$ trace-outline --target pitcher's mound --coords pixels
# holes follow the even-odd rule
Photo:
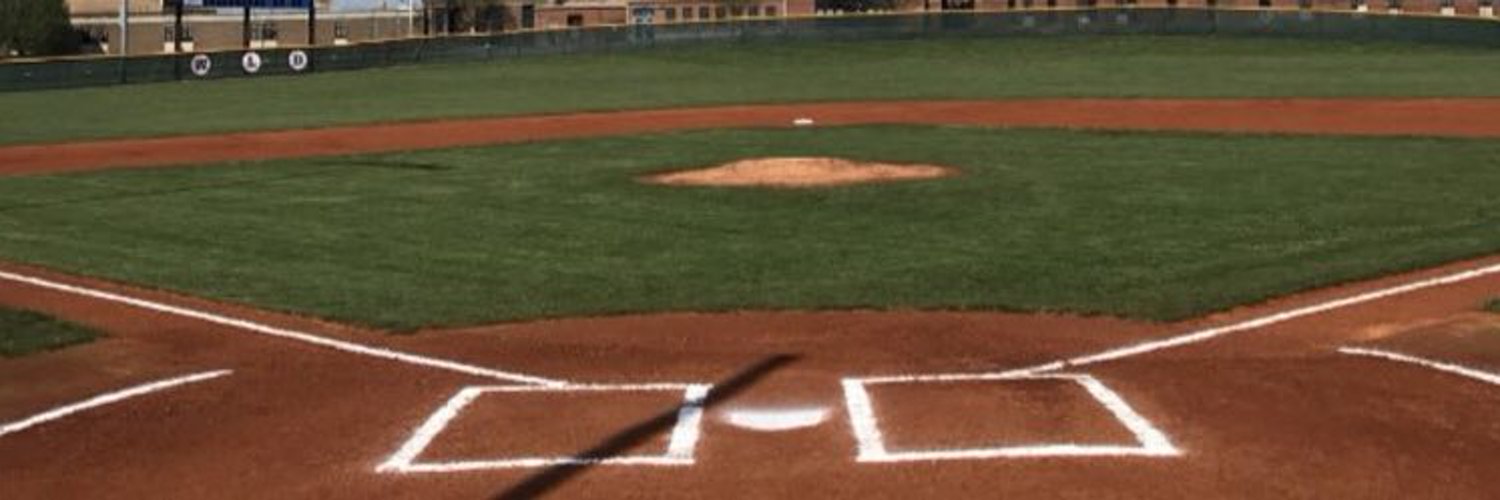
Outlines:
[[[938,178],[957,174],[957,169],[932,165],[894,164],[853,161],[835,158],[802,157],[748,159],[708,168],[657,174],[643,178],[645,182],[670,185],[726,186],[796,188],[821,187],[865,183]]]

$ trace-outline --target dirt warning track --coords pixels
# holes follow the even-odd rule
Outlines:
[[[1037,99],[986,101],[882,101],[714,107],[451,120],[332,127],[328,128],[0,147],[0,175],[174,165],[228,161],[383,152],[677,130],[734,127],[789,127],[797,119],[810,118],[820,125],[892,123],[1260,133],[1433,136],[1438,137],[1500,137],[1500,99]]]

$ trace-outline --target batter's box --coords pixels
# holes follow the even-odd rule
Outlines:
[[[843,383],[848,414],[858,447],[857,461],[866,463],[1042,457],[1172,457],[1182,454],[1164,434],[1138,413],[1116,393],[1090,375],[1048,373],[1007,375],[981,374],[924,378],[920,376],[845,379]],[[1071,386],[1079,387],[1111,417],[1102,420],[1112,420],[1123,426],[1123,431],[1115,434],[1132,437],[1134,442],[1110,443],[1045,442],[998,446],[922,446],[918,449],[892,449],[879,423],[869,390],[873,386],[888,385],[941,384],[950,389],[953,384],[1006,384],[1033,383],[1040,382],[1063,382],[1066,387],[1047,390],[1074,390]],[[922,415],[923,419],[954,419],[952,413],[933,415]],[[1110,435],[1110,431],[1093,430],[1090,437]]]
[[[712,386],[701,384],[643,384],[635,385],[483,386],[468,387],[461,390],[430,416],[388,460],[376,469],[380,473],[454,472],[493,469],[529,468],[568,465],[616,465],[679,466],[692,465],[701,427],[704,400]],[[494,408],[473,409],[479,399],[511,397],[511,408],[526,412],[520,420],[527,422],[527,426],[518,426],[515,418],[507,419],[500,415],[480,415],[478,432],[467,432],[466,436],[492,437],[508,434],[525,441],[564,441],[588,434],[574,429],[556,429],[542,426],[574,424],[599,428],[601,423],[621,428],[638,424],[641,416],[619,417],[623,404],[602,404],[608,399],[644,394],[681,395],[669,398],[668,403],[678,403],[665,452],[654,454],[628,450],[609,456],[575,456],[534,450],[528,455],[482,458],[446,458],[455,453],[471,457],[475,447],[483,447],[483,440],[450,438],[448,447],[439,438],[459,421],[466,410],[471,414],[494,412]],[[661,401],[652,400],[651,406],[633,405],[644,408],[656,408],[655,413],[660,414]],[[564,444],[571,450],[597,443]],[[590,436],[591,440],[608,436]],[[546,403],[551,397],[555,404]]]

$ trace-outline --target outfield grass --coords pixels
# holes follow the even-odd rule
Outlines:
[[[1163,320],[1193,316],[1306,288],[1494,252],[1500,248],[1499,143],[1443,139],[1333,138],[1037,131],[895,126],[788,130],[726,130],[352,157],[0,179],[0,257],[283,310],[397,329],[547,317],[651,311],[786,308],[913,308],[1071,311]],[[773,155],[826,155],[904,162],[931,162],[960,167],[965,175],[943,180],[805,191],[665,187],[639,184],[633,177],[648,172]]]
[[[609,54],[544,56],[491,63],[416,66],[355,72],[337,72],[297,78],[268,78],[0,94],[0,144],[314,126],[392,120],[718,104],[863,99],[926,98],[932,99],[1049,96],[1167,97],[1246,96],[1500,96],[1500,51],[1454,47],[1329,41],[1146,36],[1091,37],[716,44]]]
[[[0,357],[17,357],[29,354],[89,342],[97,336],[93,331],[37,313],[0,308]]]

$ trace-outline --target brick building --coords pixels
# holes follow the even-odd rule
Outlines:
[[[242,12],[192,8],[183,17],[182,50],[186,52],[300,46],[345,44],[443,34],[460,14],[444,11],[442,0],[429,0],[427,9],[344,12],[328,10],[330,0],[317,0],[319,9],[316,40],[308,40],[308,12],[300,10],[253,10],[247,31]],[[483,16],[470,12],[463,33],[561,29],[603,25],[657,24],[816,15],[814,0],[505,0]],[[1084,7],[1193,7],[1358,10],[1446,15],[1493,16],[1492,0],[902,0],[896,4],[899,11],[996,11],[1062,9]],[[174,52],[175,19],[164,0],[127,0],[130,10],[129,53],[141,55]],[[119,0],[70,0],[75,25],[97,40],[97,52],[115,54],[120,51]]]

